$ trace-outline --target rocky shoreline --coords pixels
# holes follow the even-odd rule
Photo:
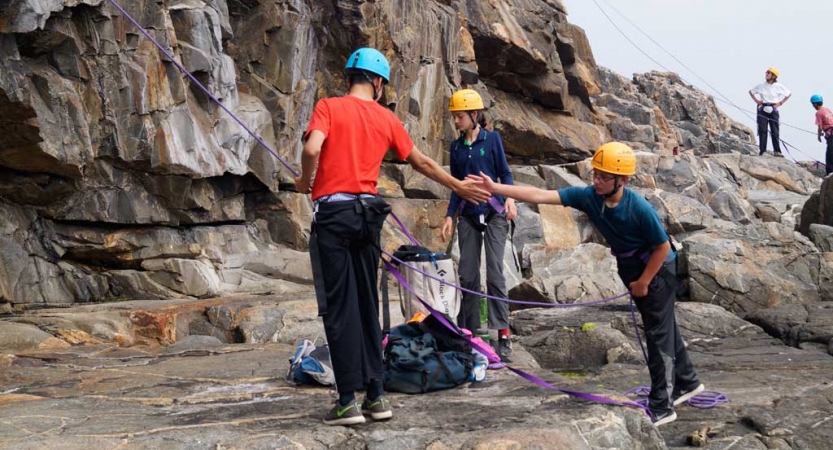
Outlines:
[[[570,22],[561,0],[462,1],[458,0],[347,2],[235,0],[126,1],[124,6],[225,104],[285,159],[296,162],[302,133],[317,98],[344,93],[343,58],[358,44],[383,48],[394,69],[382,101],[396,112],[423,153],[447,163],[446,146],[455,137],[444,108],[452,90],[463,85],[477,89],[489,105],[490,123],[502,134],[516,182],[552,189],[587,184],[591,151],[609,139],[626,142],[638,151],[638,172],[631,185],[651,202],[680,248],[679,273],[685,287],[676,313],[695,364],[708,387],[728,394],[730,403],[708,411],[681,407],[678,421],[657,430],[640,411],[584,403],[540,389],[505,371],[491,372],[486,382],[426,396],[393,396],[394,421],[349,429],[324,427],[319,420],[333,396],[325,389],[290,388],[281,380],[295,341],[323,335],[315,310],[307,249],[312,208],[308,197],[292,192],[290,174],[234,121],[204,97],[105,0],[19,0],[0,9],[0,311],[0,448],[193,448],[638,449],[687,448],[690,434],[712,429],[703,449],[827,449],[833,435],[833,184],[812,165],[757,155],[753,132],[724,115],[711,98],[673,74],[653,72],[626,78],[597,65],[584,31]],[[596,308],[518,309],[511,314],[520,366],[559,386],[616,396],[648,380],[625,302]],[[562,207],[521,205],[514,242],[522,267],[519,272],[506,252],[510,297],[567,305],[623,293],[612,257],[584,216]],[[449,193],[393,159],[384,162],[378,189],[417,238],[431,249],[446,249],[439,232]],[[387,250],[406,242],[404,233],[389,225],[381,238]]]

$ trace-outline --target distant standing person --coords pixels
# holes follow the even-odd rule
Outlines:
[[[791,97],[791,92],[782,84],[778,82],[779,72],[775,67],[770,67],[765,73],[765,82],[754,87],[749,93],[757,105],[757,121],[760,155],[765,155],[767,146],[767,127],[772,135],[774,156],[783,157],[780,147],[780,115],[778,109]]]
[[[818,139],[821,143],[823,135],[827,141],[826,150],[825,165],[826,175],[829,175],[833,170],[833,111],[823,106],[823,96],[816,94],[811,97],[811,103],[816,110],[815,121],[818,128]]]
[[[480,279],[481,251],[485,243],[487,294],[504,299],[507,295],[505,277],[503,271],[504,252],[510,223],[517,215],[515,200],[496,196],[487,203],[477,205],[466,202],[456,193],[452,193],[442,229],[442,237],[445,242],[451,237],[453,217],[459,212],[459,218],[457,226],[460,251],[460,279],[463,287],[472,291],[478,291],[482,288]],[[513,185],[513,180],[499,132],[486,130],[485,108],[481,96],[474,90],[464,89],[453,93],[449,105],[449,110],[452,114],[455,128],[461,133],[450,145],[450,168],[452,176],[463,181],[469,175],[477,175],[482,172],[504,184]],[[512,350],[509,323],[509,304],[490,299],[488,303],[488,318],[489,328],[498,330],[498,340],[493,345],[503,361],[510,362]],[[479,296],[466,291],[457,320],[458,325],[473,332],[480,327]]]

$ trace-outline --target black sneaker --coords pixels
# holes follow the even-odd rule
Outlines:
[[[511,356],[513,352],[511,340],[509,336],[501,335],[498,340],[496,350],[502,362],[512,362]]]
[[[383,394],[382,396],[372,402],[368,397],[363,402],[361,408],[363,414],[370,415],[373,420],[386,420],[392,418],[392,409],[390,403]]]
[[[699,394],[705,390],[705,385],[701,383],[692,389],[684,390],[674,390],[672,394],[673,406],[677,406],[689,400],[695,396]]]
[[[355,400],[346,406],[341,406],[336,400],[336,405],[328,413],[324,418],[324,423],[328,425],[339,425],[343,426],[354,425],[365,423],[365,419],[362,413],[358,402]]]
[[[664,413],[660,414],[654,414],[652,422],[656,427],[670,423],[676,420],[677,416],[674,410],[669,410]]]

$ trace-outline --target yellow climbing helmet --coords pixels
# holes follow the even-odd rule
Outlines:
[[[636,158],[632,149],[627,145],[617,142],[611,142],[601,146],[596,150],[591,163],[592,167],[597,170],[617,175],[633,175],[636,170]]]
[[[471,89],[465,89],[455,92],[452,96],[448,108],[449,112],[466,111],[473,111],[485,109],[481,96],[475,91]]]
[[[773,67],[770,67],[767,71],[773,74],[776,78],[780,76],[780,73],[777,68]]]

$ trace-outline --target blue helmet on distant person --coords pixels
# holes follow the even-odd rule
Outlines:
[[[823,98],[821,95],[817,94],[813,95],[812,95],[810,99],[811,103],[815,104],[816,103],[823,103]]]
[[[348,73],[352,70],[362,70],[379,76],[383,79],[384,83],[388,83],[390,76],[390,67],[388,62],[384,55],[376,49],[366,47],[355,50],[349,57],[345,66],[345,69]]]

